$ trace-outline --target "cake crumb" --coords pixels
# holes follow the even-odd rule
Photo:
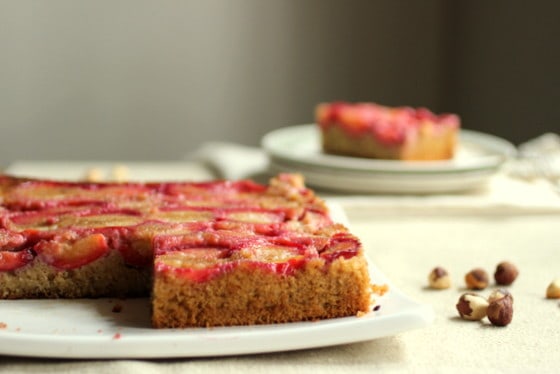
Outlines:
[[[367,313],[363,311],[358,311],[356,315],[356,317],[361,318],[359,317],[364,317]]]
[[[113,340],[118,340],[123,336],[119,333],[115,333],[113,336]]]
[[[4,329],[7,328],[7,324],[3,322],[0,322],[0,329]]]
[[[372,292],[379,295],[379,296],[383,296],[389,289],[388,285],[386,284],[379,285],[377,284],[372,284],[371,287]]]
[[[115,304],[112,309],[112,312],[115,313],[119,313],[121,312],[123,308],[121,304]]]

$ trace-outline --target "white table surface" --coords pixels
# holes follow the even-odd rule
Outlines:
[[[393,205],[378,196],[360,208],[350,203],[347,210],[353,232],[360,237],[368,255],[379,269],[399,288],[414,299],[432,306],[436,314],[435,321],[428,327],[366,342],[302,351],[246,356],[164,360],[53,360],[7,357],[0,357],[0,372],[66,372],[95,373],[108,372],[131,373],[206,373],[213,372],[246,373],[301,373],[444,372],[557,372],[560,365],[560,304],[558,300],[549,300],[544,297],[546,288],[552,279],[560,277],[560,212],[553,210],[547,211],[494,209],[491,205],[471,210],[460,204],[460,209],[439,209],[421,198],[409,197],[407,205]],[[484,267],[491,275],[497,263],[507,259],[518,265],[521,273],[515,283],[509,288],[514,297],[514,316],[511,324],[503,328],[491,326],[488,322],[470,322],[459,319],[454,305],[464,290],[463,275],[474,267]],[[444,266],[451,274],[453,285],[449,290],[434,291],[427,288],[427,275],[435,265]],[[198,162],[180,164],[181,176],[186,175],[193,180],[213,179],[213,173]],[[16,174],[27,171],[32,172],[30,163],[21,163],[7,170]],[[54,163],[47,173],[58,173]],[[481,294],[487,295],[495,286],[491,286]],[[81,172],[80,165],[75,166],[74,173]],[[131,170],[146,167],[136,164]],[[66,168],[66,177],[73,177]],[[376,200],[383,209],[376,209]],[[416,207],[413,199],[419,199]]]

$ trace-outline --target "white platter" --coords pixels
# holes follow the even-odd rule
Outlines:
[[[379,308],[359,317],[355,316],[328,320],[270,325],[229,327],[174,329],[152,329],[150,323],[150,302],[148,298],[122,300],[116,299],[40,300],[0,300],[0,354],[18,356],[60,358],[166,358],[222,356],[273,352],[315,348],[370,340],[425,326],[432,322],[434,316],[431,307],[416,302],[398,290],[369,260],[369,270],[373,284],[388,284],[389,292],[375,300]],[[331,214],[334,220],[349,226],[346,214],[340,205],[329,203]]]
[[[0,354],[18,356],[64,358],[157,358],[221,356],[295,350],[329,346],[370,340],[425,326],[433,320],[433,312],[431,308],[413,301],[393,286],[372,266],[373,282],[390,284],[390,291],[378,300],[380,308],[361,317],[350,317],[319,321],[256,326],[157,330],[150,327],[150,307],[148,298],[123,300],[111,299],[81,300],[0,300],[0,321],[4,327],[0,330]],[[123,307],[119,314],[111,311],[116,304]]]
[[[269,156],[271,172],[297,172],[305,175],[307,184],[314,187],[346,192],[375,193],[379,192],[398,193],[433,193],[462,191],[482,186],[495,174],[507,159],[514,156],[516,152],[515,147],[506,140],[492,135],[464,129],[460,131],[458,150],[455,158],[445,161],[429,161],[409,162],[390,160],[377,160],[331,155],[321,152],[320,136],[317,126],[313,124],[281,128],[269,133],[262,138],[262,146]]]
[[[168,358],[222,356],[273,352],[315,348],[370,340],[429,325],[434,317],[431,307],[418,303],[401,292],[369,261],[369,269],[372,283],[389,285],[389,292],[375,300],[379,308],[364,315],[311,322],[304,322],[270,325],[179,329],[152,329],[150,322],[150,302],[148,298],[122,300],[116,299],[41,300],[0,300],[0,355],[59,358]],[[338,204],[328,203],[333,220],[349,226],[347,215]]]

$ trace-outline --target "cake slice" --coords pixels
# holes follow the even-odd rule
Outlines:
[[[134,296],[152,296],[153,326],[159,328],[261,324],[312,320],[355,315],[368,310],[371,290],[367,265],[360,242],[344,226],[334,223],[324,202],[305,186],[301,176],[286,174],[273,178],[267,186],[250,181],[215,181],[202,183],[89,183],[48,181],[0,176],[0,298],[64,298]]]
[[[212,244],[201,247],[178,243],[173,238],[159,237],[155,244],[154,289],[152,296],[153,313],[152,320],[155,327],[221,326],[276,323],[314,320],[355,315],[360,311],[367,311],[370,301],[369,278],[360,243],[341,226],[332,225],[315,234],[294,235],[288,231],[271,237],[257,235],[250,231],[242,237],[228,235],[219,231],[213,232],[217,240]]]
[[[443,114],[437,115],[425,108],[395,107],[389,107],[371,103],[359,103],[355,104],[340,102],[318,104],[315,113],[316,121],[320,129],[322,148],[325,153],[358,157],[381,159],[406,160],[443,160],[452,158],[455,154],[460,121],[458,116],[454,114]]]

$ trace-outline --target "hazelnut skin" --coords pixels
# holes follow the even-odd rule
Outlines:
[[[488,285],[489,278],[487,273],[484,269],[480,268],[475,268],[465,275],[465,282],[468,289],[477,290],[481,290],[485,289]]]
[[[428,277],[429,282],[429,286],[434,289],[446,289],[450,287],[451,283],[449,275],[447,271],[443,268],[438,266],[434,268],[431,272]]]
[[[516,266],[510,262],[505,261],[498,264],[494,274],[494,278],[497,284],[502,285],[511,285],[515,280],[518,276],[519,272]]]
[[[556,279],[550,283],[546,291],[546,297],[550,299],[559,299],[560,297],[560,278]]]
[[[512,298],[507,296],[506,296],[493,301],[488,305],[487,314],[488,318],[493,325],[498,326],[505,326],[509,324],[512,320],[513,315],[513,311]]]
[[[513,298],[510,292],[504,288],[500,288],[493,291],[492,292],[488,297],[488,302],[490,303],[494,301],[496,301],[502,298],[507,297],[511,299],[511,300],[513,304]]]

